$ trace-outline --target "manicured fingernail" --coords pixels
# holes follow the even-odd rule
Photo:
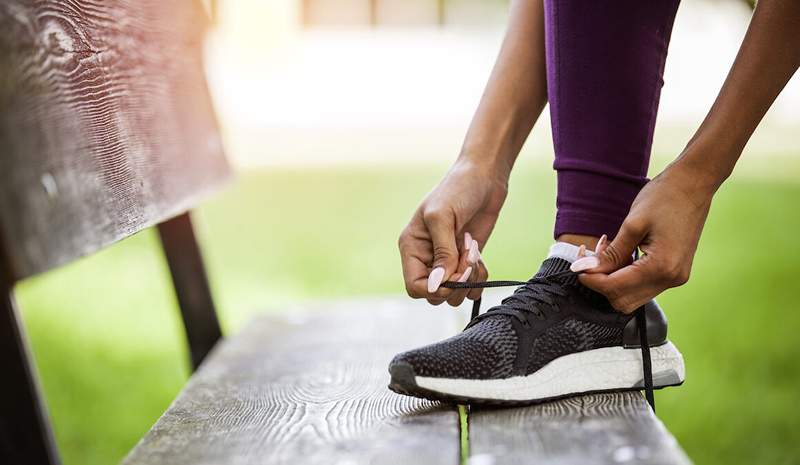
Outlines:
[[[598,254],[602,253],[602,252],[605,248],[607,240],[607,235],[603,234],[598,241],[598,242],[595,249],[595,253]]]
[[[574,272],[578,272],[594,268],[599,265],[599,261],[597,257],[591,256],[581,258],[572,263],[570,269]]]
[[[472,237],[469,232],[465,232],[464,235],[464,246],[466,250],[470,249],[473,240]]]
[[[466,268],[466,269],[462,275],[458,280],[458,282],[466,282],[467,280],[470,276],[472,272],[473,268],[471,266]]]
[[[445,270],[443,267],[437,267],[430,273],[428,281],[428,292],[433,293],[437,291],[442,282],[444,276]]]
[[[479,246],[477,242],[473,240],[469,249],[468,261],[473,264],[477,264],[480,258]]]
[[[579,257],[583,257],[585,256],[586,248],[584,244],[580,245],[579,250],[577,256]]]

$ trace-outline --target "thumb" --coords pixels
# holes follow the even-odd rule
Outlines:
[[[626,219],[615,238],[606,246],[602,246],[595,257],[585,257],[574,262],[571,268],[574,272],[584,271],[588,273],[610,273],[624,267],[632,261],[632,256],[635,250],[645,236],[645,228],[631,221]]]
[[[423,213],[423,220],[432,240],[433,259],[432,270],[428,282],[428,293],[436,292],[443,281],[457,271],[459,255],[456,244],[455,223],[455,215],[449,211],[432,211]]]
[[[611,273],[629,264],[632,260],[633,253],[645,235],[643,228],[626,219],[623,223],[618,233],[611,243],[600,252],[598,258],[600,264],[589,272]]]

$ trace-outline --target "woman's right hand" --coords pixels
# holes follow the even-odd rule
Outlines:
[[[398,243],[401,256],[403,273],[407,292],[412,298],[426,298],[432,305],[438,305],[445,301],[452,306],[459,306],[466,296],[473,300],[480,297],[482,289],[454,290],[439,287],[443,281],[485,281],[488,277],[488,272],[479,252],[486,243],[494,227],[507,193],[508,175],[484,165],[460,158],[451,168],[441,182],[424,199],[401,234]]]

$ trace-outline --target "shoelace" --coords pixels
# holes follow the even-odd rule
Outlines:
[[[544,318],[542,310],[529,305],[535,302],[553,304],[551,295],[566,295],[555,284],[564,278],[576,276],[580,273],[569,271],[561,272],[525,281],[502,280],[479,282],[462,282],[446,281],[440,286],[450,289],[466,289],[522,286],[512,295],[503,300],[500,306],[484,314],[480,314],[481,299],[476,299],[473,303],[471,317],[468,327],[490,315],[506,314],[523,321],[522,312],[532,312],[539,318]],[[642,355],[643,374],[645,397],[653,412],[655,413],[651,358],[647,335],[647,329],[644,305],[636,310],[635,314],[636,322],[640,337],[640,347]],[[635,259],[639,259],[637,250]],[[530,286],[536,284],[543,287]]]

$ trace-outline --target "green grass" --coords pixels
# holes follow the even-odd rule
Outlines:
[[[469,407],[465,405],[458,405],[457,409],[459,417],[460,453],[460,465],[467,465],[470,454],[469,435],[469,427],[468,412]]]
[[[731,181],[718,194],[699,250],[690,284],[664,294],[660,300],[670,316],[670,336],[686,356],[688,379],[685,386],[657,393],[660,416],[697,464],[787,464],[800,462],[800,420],[796,405],[800,375],[798,333],[800,319],[797,304],[800,216],[800,182],[784,173],[773,180],[765,176]],[[18,294],[53,419],[57,439],[67,465],[115,464],[139,439],[176,395],[188,375],[181,325],[165,264],[152,231],[146,231],[91,257],[22,283]],[[287,302],[403,292],[395,238],[416,204],[442,174],[443,166],[419,168],[310,169],[255,172],[242,176],[237,184],[198,210],[197,221],[225,330],[236,331],[253,312],[278,309]],[[550,242],[555,184],[549,171],[522,165],[515,174],[506,208],[485,257],[495,278],[526,278],[536,268]]]

